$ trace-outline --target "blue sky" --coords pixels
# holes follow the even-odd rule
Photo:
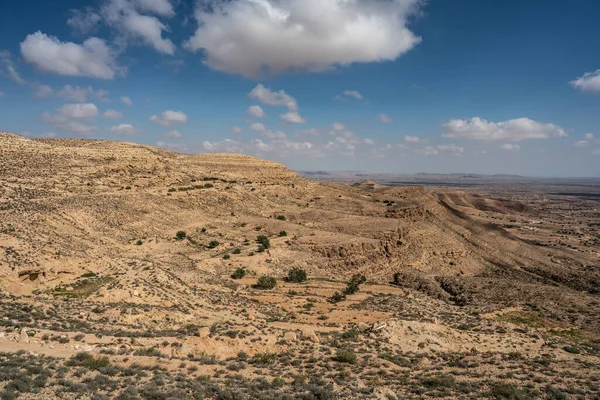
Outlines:
[[[0,129],[33,137],[77,137],[122,140],[154,145],[184,152],[241,152],[277,161],[295,169],[353,170],[397,173],[440,172],[507,173],[534,176],[600,176],[600,55],[598,51],[600,2],[584,0],[474,1],[408,0],[110,0],[80,1],[4,2],[0,6]]]

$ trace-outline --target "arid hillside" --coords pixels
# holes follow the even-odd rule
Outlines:
[[[598,368],[600,321],[598,245],[588,252],[544,246],[537,238],[508,231],[494,219],[543,220],[544,215],[517,201],[490,199],[454,190],[432,192],[419,187],[385,187],[367,181],[352,186],[312,182],[275,163],[243,155],[223,154],[185,155],[143,145],[106,141],[67,139],[32,140],[0,132],[0,285],[3,332],[0,337],[0,370],[13,368],[17,349],[29,352],[30,363],[72,366],[67,375],[75,386],[67,385],[53,372],[30,393],[9,385],[20,377],[5,373],[4,392],[50,399],[57,391],[92,396],[79,382],[107,375],[109,383],[98,383],[97,398],[165,398],[384,398],[428,397],[553,398],[570,393],[577,398],[593,398],[600,383],[589,374]],[[291,270],[307,272],[307,280],[286,279]],[[162,372],[162,386],[148,370],[155,367]],[[125,379],[127,371],[134,371],[135,382]],[[277,279],[274,288],[268,284],[268,276]],[[366,279],[352,282],[358,273]],[[93,365],[101,359],[105,369]]]

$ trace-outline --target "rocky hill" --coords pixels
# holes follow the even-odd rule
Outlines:
[[[279,164],[243,155],[223,154],[184,155],[144,145],[95,140],[51,139],[32,140],[0,132],[0,284],[5,333],[0,338],[0,351],[8,352],[0,363],[12,360],[11,352],[20,349],[53,357],[59,363],[107,354],[118,372],[134,365],[161,365],[168,377],[165,388],[181,390],[179,399],[197,393],[208,398],[356,398],[413,395],[426,396],[456,395],[469,387],[466,397],[501,396],[504,389],[524,396],[547,395],[552,368],[539,369],[537,361],[574,372],[557,386],[576,388],[584,399],[598,387],[581,381],[586,371],[598,367],[600,305],[598,301],[599,270],[588,255],[543,247],[528,238],[519,237],[490,222],[490,215],[529,217],[532,211],[521,203],[487,199],[456,191],[430,192],[418,187],[384,187],[367,181],[354,186],[318,183],[301,177]],[[176,383],[178,364],[186,364],[188,380],[201,383],[204,375],[213,376],[212,383],[196,388]],[[157,382],[141,377],[131,398],[171,398],[145,396],[143,391]],[[302,283],[284,280],[291,269],[306,271],[309,281]],[[357,292],[342,294],[357,273],[367,278]],[[478,377],[461,377],[456,371],[477,363]],[[276,286],[267,290],[256,283],[263,275],[276,278]],[[542,379],[528,388],[517,379],[520,373]],[[268,385],[257,395],[254,381],[266,376]],[[39,396],[52,396],[57,387],[42,386]],[[223,378],[236,374],[239,385],[232,389]],[[518,367],[510,378],[499,369]],[[125,393],[125,385],[104,393]],[[238,397],[226,397],[225,391],[234,390]],[[85,376],[97,379],[89,366]],[[482,368],[484,360],[497,360]]]

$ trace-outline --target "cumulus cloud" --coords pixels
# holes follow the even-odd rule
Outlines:
[[[128,124],[121,124],[119,125],[110,127],[109,130],[110,133],[118,135],[132,135],[140,131],[133,126],[134,125]]]
[[[445,132],[442,136],[446,138],[478,140],[479,141],[519,141],[529,139],[546,139],[556,137],[562,137],[567,136],[562,127],[549,123],[545,124],[526,118],[515,119],[502,122],[489,122],[478,117],[474,117],[469,120],[455,119],[448,122],[443,125]]]
[[[133,102],[129,97],[125,96],[124,96],[120,98],[121,102],[127,105],[131,106],[133,103]]]
[[[96,9],[88,7],[82,10],[71,10],[71,14],[67,22],[76,32],[86,33],[94,29],[101,23],[113,29],[116,34],[115,42],[121,47],[125,47],[128,43],[139,44],[144,44],[153,48],[160,53],[171,55],[175,53],[176,47],[170,39],[163,37],[163,34],[169,31],[168,26],[159,18],[169,18],[175,15],[174,9],[170,0],[103,0],[100,7]]]
[[[191,51],[203,50],[205,64],[214,69],[229,73],[256,78],[265,72],[273,74],[291,71],[308,71],[315,72],[329,70],[338,66],[359,62],[363,63],[394,60],[419,43],[420,39],[406,27],[407,19],[416,11],[422,1],[416,0],[365,0],[361,1],[333,0],[236,0],[224,2],[212,2],[208,8],[205,2],[199,2],[195,16],[199,27],[184,46]]]
[[[42,121],[51,124],[58,129],[72,132],[83,135],[87,135],[97,131],[96,127],[88,125],[91,121],[98,113],[98,108],[93,104],[87,103],[85,104],[66,104],[57,110],[56,114],[44,113],[42,116]]]
[[[101,101],[108,101],[108,98],[106,97],[109,93],[108,91],[100,89],[101,90],[94,90],[91,86],[84,88],[77,86],[66,85],[59,93],[58,91],[58,96],[64,98],[68,100],[74,101],[82,103],[87,101],[88,96],[92,96],[96,98]]]
[[[183,135],[178,131],[176,129],[165,134],[165,137],[173,139],[178,139],[183,137]]]
[[[404,138],[404,141],[410,143],[424,143],[429,141],[426,139],[415,136],[406,135]]]
[[[47,98],[53,95],[54,94],[53,90],[50,86],[46,85],[38,85],[35,90],[33,96],[37,99],[42,99]]]
[[[163,126],[172,126],[180,124],[184,124],[187,123],[187,115],[180,111],[166,110],[159,116],[154,115],[150,117],[150,121]]]
[[[289,95],[283,90],[275,92],[266,87],[262,84],[258,84],[248,95],[250,99],[256,100],[264,104],[272,106],[283,106],[287,107],[289,111],[298,111],[298,106],[297,102],[295,98]]]
[[[393,122],[392,118],[387,115],[382,113],[383,114],[379,114],[377,117],[378,120],[383,123],[388,124],[392,122]]]
[[[589,141],[585,140],[581,140],[574,143],[575,148],[576,147],[589,147],[590,143]]]
[[[501,145],[501,149],[506,151],[517,152],[522,148],[518,145],[509,143],[505,143]]]
[[[250,116],[258,118],[262,118],[266,117],[266,114],[262,108],[258,105],[253,105],[255,106],[250,106],[247,111],[247,112]]]
[[[78,103],[74,104],[65,104],[58,110],[59,114],[65,117],[72,119],[90,119],[98,115],[98,109],[96,105],[92,103],[86,103],[84,104]]]
[[[235,126],[231,128],[231,132],[235,134],[241,134],[243,133],[243,129],[241,127]]]
[[[176,151],[182,152],[187,150],[187,146],[185,144],[177,143],[168,143],[163,141],[159,141],[155,143],[157,146],[167,150]]]
[[[303,117],[302,118],[298,112],[289,112],[282,115],[281,114],[281,119],[287,123],[290,124],[301,124],[306,123],[306,121]]]
[[[593,72],[587,72],[582,76],[570,82],[571,85],[575,88],[583,91],[596,92],[600,92],[600,69]]]
[[[111,120],[117,120],[123,118],[123,114],[122,113],[115,110],[109,109],[108,109],[103,113],[104,118]]]
[[[369,138],[365,138],[363,141],[364,144],[369,145],[373,145],[374,143],[374,141],[373,140]]]
[[[104,79],[113,79],[117,73],[125,71],[122,67],[117,66],[115,59],[116,55],[114,51],[106,45],[105,41],[94,37],[88,39],[80,45],[72,42],[61,42],[58,38],[39,32],[28,35],[20,45],[22,57],[27,62],[33,64],[38,70],[70,76],[80,76]]]
[[[589,140],[593,140],[595,137],[593,133],[586,133],[584,137],[585,137],[585,139]]]

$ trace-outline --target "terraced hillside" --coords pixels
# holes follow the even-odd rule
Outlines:
[[[93,398],[425,398],[429,397],[552,398],[595,398],[600,384],[593,373],[599,366],[600,303],[598,297],[600,266],[594,254],[545,247],[488,222],[486,218],[497,214],[539,219],[523,204],[483,198],[456,191],[429,192],[419,187],[385,187],[368,182],[352,186],[312,182],[275,163],[241,155],[223,154],[184,155],[144,145],[93,140],[55,139],[32,140],[0,132],[0,279],[2,322],[0,368],[4,395],[51,399],[60,394]],[[28,382],[18,371],[37,365]],[[272,288],[268,276],[276,279]]]

